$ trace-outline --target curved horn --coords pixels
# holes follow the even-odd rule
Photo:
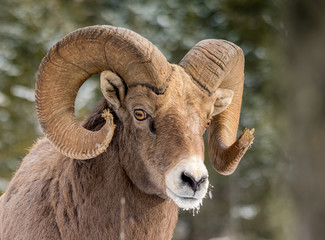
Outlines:
[[[236,142],[242,98],[244,78],[244,55],[241,49],[234,44],[223,40],[204,40],[195,45],[182,60],[180,64],[191,77],[198,87],[210,96],[219,88],[229,89],[235,92],[232,101],[227,109],[213,118],[212,123],[208,131],[209,153],[210,159],[214,168],[220,173],[226,175],[233,173],[242,157],[252,143],[254,138],[253,135],[254,129],[250,131],[246,129]]]
[[[79,88],[91,75],[107,70],[117,73],[125,81],[127,86],[142,84],[149,86],[159,93],[163,93],[165,89],[165,81],[169,76],[171,70],[169,64],[163,55],[151,42],[132,31],[126,29],[109,26],[95,26],[79,29],[69,34],[51,48],[40,65],[36,85],[36,105],[38,117],[43,131],[47,137],[60,152],[69,157],[77,159],[86,159],[94,157],[105,151],[110,142],[113,135],[115,126],[111,115],[108,111],[103,113],[106,123],[99,131],[95,132],[84,129],[76,119],[74,112],[74,104]]]

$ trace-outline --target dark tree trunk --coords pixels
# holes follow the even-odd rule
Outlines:
[[[294,229],[294,234],[293,239],[300,240],[313,240],[324,239],[325,233],[325,160],[324,152],[325,146],[325,14],[324,16],[325,4],[323,1],[312,1],[304,0],[298,1],[290,0],[288,6],[289,12],[288,16],[289,24],[288,30],[289,34],[288,55],[289,68],[287,77],[290,79],[289,87],[290,91],[289,95],[290,129],[290,144],[292,171],[290,178],[290,184],[293,194],[297,218]]]

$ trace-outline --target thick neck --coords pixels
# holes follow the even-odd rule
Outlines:
[[[107,151],[93,159],[82,161],[75,160],[70,162],[66,172],[71,184],[71,193],[67,192],[68,199],[65,202],[71,202],[71,209],[66,212],[73,211],[73,208],[78,209],[79,222],[77,227],[80,229],[97,229],[98,232],[109,232],[110,239],[120,239],[119,235],[122,231],[126,235],[125,239],[171,239],[173,231],[177,221],[178,210],[177,206],[173,203],[154,195],[148,195],[139,190],[129,179],[121,166],[118,153],[120,150],[118,139],[121,129],[117,126],[114,136]],[[93,129],[97,128],[100,121],[98,112],[85,121],[84,125],[86,128]],[[105,105],[101,105],[96,110],[100,112]],[[89,233],[89,237],[95,239],[93,235]]]
[[[171,239],[178,215],[177,206],[172,202],[167,201],[155,195],[148,195],[142,192],[130,181],[121,167],[116,153],[118,144],[114,138],[108,151],[94,159],[87,161],[77,161],[73,162],[69,171],[74,176],[71,180],[72,189],[71,202],[78,211],[79,220],[78,229],[83,228],[98,229],[99,232],[108,231],[112,239],[119,239],[119,234],[123,231],[127,239]],[[94,239],[92,234],[88,235]],[[72,210],[67,209],[67,213]],[[75,203],[74,199],[78,199]],[[91,227],[88,225],[95,225]]]

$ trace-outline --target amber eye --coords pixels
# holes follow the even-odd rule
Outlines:
[[[212,122],[212,120],[210,118],[206,123],[206,127],[205,125],[206,128],[210,126]]]
[[[137,110],[134,110],[134,116],[138,121],[142,121],[148,118],[148,114],[143,110],[139,109],[135,109]]]

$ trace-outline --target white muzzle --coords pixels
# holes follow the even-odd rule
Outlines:
[[[208,178],[208,173],[206,168],[201,158],[197,156],[191,156],[193,157],[186,158],[182,160],[166,174],[166,192],[169,198],[173,200],[179,207],[187,210],[190,209],[199,208],[205,195],[206,195],[209,183]]]

